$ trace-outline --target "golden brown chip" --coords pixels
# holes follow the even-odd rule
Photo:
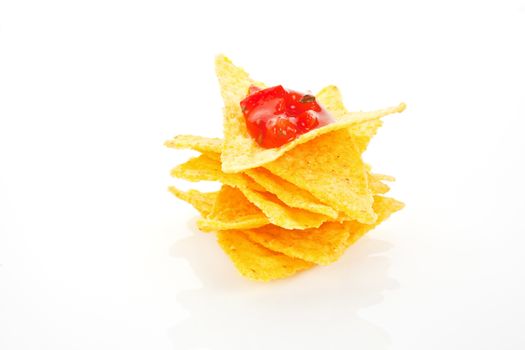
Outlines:
[[[170,140],[166,141],[165,145],[170,148],[183,149],[189,149],[201,152],[202,153],[216,153],[220,155],[223,145],[223,140],[218,138],[211,138],[198,136],[188,135],[179,135]]]
[[[382,181],[375,176],[375,175],[368,173],[368,181],[369,187],[372,193],[375,194],[383,194],[387,193],[390,189],[390,187],[382,182]]]
[[[383,122],[379,119],[375,119],[354,124],[348,127],[348,131],[352,136],[358,150],[362,153],[365,151],[371,139],[376,133]],[[339,90],[336,86],[331,85],[324,88],[318,93],[317,98],[318,102],[322,104],[336,119],[338,119],[349,113],[343,103],[341,94]]]
[[[267,281],[288,277],[314,266],[314,264],[295,258],[290,257],[283,254],[272,251],[250,240],[245,234],[240,231],[222,231],[217,234],[219,244],[233,262],[238,271],[244,276],[252,280]]]
[[[289,256],[322,265],[327,265],[337,260],[344,252],[350,232],[348,223],[328,222],[317,228],[302,230],[287,230],[273,225],[269,225],[256,229],[243,231],[253,241],[271,250],[279,252]]]
[[[290,207],[302,209],[327,216],[335,220],[338,216],[338,212],[334,209],[327,205],[322,203],[310,193],[279,177],[273,174],[266,169],[262,168],[255,168],[246,171],[246,174],[267,191],[277,196],[277,198]]]
[[[364,223],[374,223],[376,216],[372,209],[373,198],[368,186],[366,171],[364,164],[361,159],[360,154],[346,130],[341,130],[322,135],[304,144],[299,145],[276,160],[263,166],[274,174],[309,192],[322,202],[345,214],[351,219]]]
[[[395,182],[395,177],[389,175],[379,174],[372,174],[374,178],[378,179],[376,180],[384,181]]]
[[[222,172],[221,168],[219,155],[215,153],[205,153],[197,157],[192,158],[186,162],[177,166],[171,170],[171,174],[172,176],[190,181],[219,181],[233,187],[248,187],[257,190],[264,191],[264,188],[259,185],[246,175],[242,174],[227,174]]]
[[[173,186],[170,186],[169,189],[170,192],[180,199],[185,201],[192,205],[196,209],[200,212],[202,216],[206,217],[211,211],[218,195],[218,192],[202,192],[195,190],[190,190],[186,192],[178,189]]]
[[[224,101],[224,141],[221,155],[222,163],[222,170],[227,173],[233,173],[260,166],[273,161],[297,146],[336,130],[345,129],[355,124],[378,119],[389,114],[401,112],[405,107],[404,103],[394,107],[372,112],[361,112],[349,113],[341,117],[335,122],[313,130],[278,148],[266,149],[259,146],[248,134],[245,121],[239,103],[247,94],[249,86],[253,84],[257,85],[244,70],[232,64],[230,60],[223,56],[218,56],[216,60],[216,71],[221,89],[221,93]]]
[[[251,190],[247,188],[240,188],[241,191],[247,199],[260,209],[272,224],[289,229],[304,229],[318,227],[324,222],[325,222],[331,219],[326,216],[310,212],[302,209],[294,208],[289,207],[282,202],[274,195],[267,192],[259,192]]]
[[[223,185],[217,196],[215,203],[211,211],[207,217],[199,219],[197,223],[199,229],[205,232],[234,229],[244,229],[260,227],[270,223],[260,209],[247,200],[239,190],[226,185]]]
[[[219,181],[231,187],[236,187],[241,191],[244,197],[235,199],[243,200],[247,199],[261,209],[267,219],[266,223],[272,223],[290,229],[301,229],[314,227],[318,227],[324,222],[330,219],[327,216],[315,213],[302,209],[289,207],[273,195],[264,192],[264,188],[256,183],[250,178],[243,174],[226,174],[221,171],[219,160],[212,154],[203,154],[184,163],[176,167],[172,170],[172,175],[186,180],[195,181],[207,180],[212,181]],[[251,217],[248,222],[244,221],[234,224],[237,226],[226,226],[222,220],[218,221],[210,217],[206,220],[201,220],[198,222],[199,228],[207,231],[223,229],[237,229],[245,227],[245,225],[258,225],[262,222],[259,217]],[[254,191],[261,189],[263,192]],[[228,225],[233,225],[233,223],[228,223]]]
[[[376,222],[372,224],[361,224],[357,222],[351,222],[350,231],[350,235],[346,244],[348,248],[351,245],[355,242],[366,233],[384,221],[392,214],[398,211],[404,207],[403,203],[392,198],[380,196],[374,196],[374,203],[373,207],[378,217]]]
[[[183,149],[192,149],[203,153],[208,152],[220,152],[222,145],[222,139],[216,138],[210,138],[198,136],[190,135],[178,135],[172,139],[165,142],[165,146],[170,148]]]
[[[178,144],[184,144],[186,148],[204,152],[201,157],[197,157],[185,163],[178,166],[171,171],[173,176],[191,181],[220,181],[234,187],[247,187],[262,192],[266,191],[275,194],[282,202],[291,207],[303,209],[316,213],[325,215],[333,219],[337,218],[337,211],[329,206],[320,202],[308,192],[281,178],[261,167],[247,170],[245,174],[249,176],[254,182],[249,181],[240,174],[226,174],[222,172],[220,165],[220,150],[222,146],[222,140],[200,137],[193,139],[187,137],[188,142],[178,142]],[[390,181],[396,180],[392,176],[377,174],[368,174],[369,187],[370,187],[372,194],[383,194],[389,191],[389,186],[381,182],[381,180]],[[337,103],[331,105],[334,109]],[[203,159],[205,156],[212,159]],[[207,145],[203,147],[202,144]]]
[[[253,241],[271,250],[279,252],[289,256],[312,262],[321,265],[326,265],[335,261],[341,256],[348,246],[355,242],[366,233],[388,218],[391,214],[403,207],[402,203],[390,198],[379,196],[375,196],[374,207],[378,215],[378,219],[376,223],[370,225],[364,224],[354,221],[350,221],[342,223],[332,222],[325,223],[320,227],[316,229],[300,230],[286,230],[273,225],[269,225],[255,229],[249,230],[244,230],[245,234]]]

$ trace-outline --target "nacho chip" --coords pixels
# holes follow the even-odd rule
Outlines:
[[[166,141],[164,145],[169,148],[182,149],[189,149],[197,151],[203,153],[216,153],[220,155],[223,145],[223,140],[218,138],[212,138],[190,135],[179,135],[170,140]]]
[[[222,147],[222,139],[216,138],[210,138],[198,136],[190,135],[178,135],[172,139],[165,142],[164,144],[166,147],[178,149],[192,149],[198,151],[202,153],[209,152],[219,152]]]
[[[200,181],[204,180],[213,181],[219,181],[231,187],[235,187],[239,189],[245,197],[236,199],[242,200],[246,198],[261,210],[268,219],[267,223],[272,223],[290,229],[301,229],[314,227],[318,227],[324,222],[330,219],[327,216],[310,212],[302,209],[289,207],[273,195],[265,192],[264,188],[257,184],[250,178],[243,174],[226,174],[221,171],[219,159],[214,159],[213,153],[210,157],[204,154],[176,167],[172,171],[173,176],[191,181]],[[221,229],[218,227],[227,227],[222,229],[236,229],[243,228],[238,226],[233,227],[221,225],[210,217],[206,220],[199,221],[199,226],[208,231]],[[249,225],[254,225],[251,217]],[[255,222],[259,224],[260,222],[258,217]],[[247,225],[248,223],[243,222],[242,226]],[[260,189],[263,192],[256,192]]]
[[[303,209],[316,213],[325,215],[333,219],[337,218],[337,211],[329,206],[320,202],[307,191],[302,189],[262,168],[249,169],[244,173],[254,181],[250,182],[240,174],[223,174],[220,165],[220,151],[222,143],[222,139],[214,139],[202,137],[186,138],[187,142],[178,142],[186,148],[204,152],[201,157],[197,157],[176,167],[172,171],[173,176],[191,181],[220,181],[233,187],[247,187],[262,192],[266,191],[276,195],[283,203],[291,207]],[[373,194],[383,194],[389,191],[389,186],[381,182],[381,180],[390,181],[396,180],[393,177],[379,174],[368,174],[369,186]],[[204,157],[212,158],[206,160]]]
[[[247,188],[239,188],[246,198],[262,211],[270,223],[288,229],[304,229],[318,227],[324,222],[328,221],[330,218],[323,215],[314,213],[301,209],[288,207],[283,203],[273,194],[266,192],[259,192],[251,190]]]
[[[271,250],[282,253],[286,255],[321,265],[327,265],[337,260],[344,252],[348,246],[352,244],[369,231],[385,220],[394,212],[399,210],[403,207],[402,203],[390,198],[379,196],[375,196],[374,209],[378,215],[378,219],[375,224],[368,225],[359,223],[355,221],[341,223],[329,222],[316,229],[300,230],[286,230],[273,225],[269,225],[255,229],[243,231],[249,239]]]
[[[262,168],[254,168],[246,171],[246,174],[259,185],[265,189],[269,193],[275,194],[277,198],[290,207],[302,209],[327,216],[333,219],[338,218],[338,212],[329,206],[322,203],[307,191],[302,189],[287,181],[273,174],[266,169]]]
[[[333,115],[335,119],[340,119],[349,113],[343,103],[341,94],[339,90],[336,86],[331,85],[322,89],[317,95],[317,100]],[[371,139],[376,133],[383,122],[379,119],[372,120],[354,124],[347,128],[350,134],[351,134],[358,149],[362,153],[365,151]]]
[[[389,175],[379,174],[372,174],[374,178],[380,181],[384,181],[395,182],[395,177]]]
[[[403,203],[392,198],[380,196],[374,196],[374,203],[373,207],[378,217],[376,222],[372,224],[367,225],[356,222],[351,222],[350,230],[350,234],[347,241],[346,246],[348,247],[354,243],[366,233],[377,226],[382,222],[386,220],[389,216],[398,211],[404,207]]]
[[[187,202],[192,205],[195,209],[199,211],[201,215],[205,217],[211,212],[219,192],[201,192],[196,190],[182,191],[171,185],[168,190],[178,198]]]
[[[171,170],[171,174],[172,176],[194,182],[203,181],[219,181],[232,187],[248,187],[257,190],[264,191],[264,188],[257,184],[250,178],[242,174],[227,174],[222,172],[219,155],[215,153],[206,153],[196,157],[192,158],[186,162],[177,166]]]
[[[361,159],[360,155],[351,138],[346,130],[339,130],[319,137],[304,144],[299,145],[276,160],[263,166],[274,174],[309,192],[322,202],[345,214],[350,218],[363,223],[374,223],[376,216],[372,209],[373,198],[368,188],[368,182],[364,164]]]
[[[239,103],[247,94],[249,86],[253,84],[257,85],[244,70],[233,65],[231,61],[224,56],[218,56],[216,60],[216,71],[224,102],[224,142],[221,156],[222,162],[222,170],[227,173],[233,173],[260,166],[273,161],[297,146],[303,144],[320,136],[338,130],[343,129],[362,122],[379,119],[389,114],[401,112],[406,108],[404,104],[389,108],[372,112],[361,112],[349,113],[341,117],[335,122],[313,130],[278,148],[267,149],[261,147],[249,136],[243,114]]]
[[[350,234],[349,227],[349,223],[326,222],[319,228],[304,230],[286,230],[273,225],[269,225],[256,229],[244,231],[248,238],[257,243],[271,250],[282,253],[288,256],[297,258],[321,265],[327,265],[337,260],[344,252]]]
[[[260,227],[270,223],[260,209],[259,209],[249,201],[244,196],[239,190],[229,186],[223,185],[217,196],[215,203],[210,213],[204,218],[198,220],[197,225],[201,230],[206,232],[233,229],[244,229]]]
[[[219,244],[233,262],[238,271],[244,276],[252,280],[267,281],[288,277],[314,266],[314,264],[295,258],[289,257],[283,254],[272,251],[250,240],[245,234],[240,231],[222,231],[217,234]]]
[[[382,182],[382,181],[372,174],[368,173],[368,181],[369,187],[373,195],[374,194],[383,194],[387,193],[390,189],[390,187]]]

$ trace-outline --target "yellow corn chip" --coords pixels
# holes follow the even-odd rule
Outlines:
[[[188,161],[173,168],[171,172],[172,176],[194,182],[199,181],[219,181],[232,187],[248,187],[257,190],[264,191],[264,188],[257,184],[250,178],[242,174],[227,174],[222,172],[219,155],[215,153],[206,153],[196,157],[192,158]]]
[[[373,207],[378,217],[376,222],[372,224],[361,224],[357,222],[351,222],[350,230],[350,234],[347,241],[346,246],[350,246],[366,233],[384,221],[392,214],[398,211],[404,207],[403,203],[392,198],[380,196],[374,196],[374,203]]]
[[[220,181],[233,187],[247,187],[262,192],[266,191],[274,194],[285,204],[291,207],[303,209],[310,211],[314,213],[322,214],[334,219],[338,217],[336,210],[327,205],[320,202],[307,191],[302,189],[262,168],[248,169],[245,174],[255,181],[251,182],[239,174],[223,174],[220,165],[220,152],[223,140],[200,137],[193,138],[185,138],[186,141],[176,143],[187,148],[203,152],[203,157],[197,157],[179,166],[172,170],[172,175],[184,179],[191,181]],[[395,179],[391,176],[376,174],[368,174],[369,186],[373,194],[383,194],[389,191],[390,187],[379,180],[393,181]],[[205,156],[212,159],[203,159]]]
[[[170,185],[169,190],[170,192],[180,199],[185,201],[192,205],[196,209],[200,212],[202,216],[206,217],[211,211],[218,195],[218,192],[208,192],[206,193],[195,190],[190,190],[186,192],[180,190]]]
[[[338,217],[337,211],[329,206],[322,203],[308,192],[281,178],[273,174],[266,169],[262,168],[256,168],[245,171],[247,172],[245,173],[268,192],[276,195],[278,199],[290,207],[302,209],[315,213],[325,215],[333,219]]]
[[[217,234],[219,244],[233,262],[238,271],[244,276],[252,280],[267,281],[288,277],[306,269],[311,268],[314,264],[295,258],[289,257],[283,254],[272,251],[250,240],[245,234],[240,231],[222,231]]]
[[[227,173],[239,172],[248,169],[264,165],[278,158],[295,147],[325,134],[348,127],[355,124],[380,118],[393,113],[401,112],[406,108],[404,104],[389,108],[372,112],[361,112],[349,113],[341,117],[335,122],[313,130],[300,136],[296,139],[278,148],[266,149],[259,146],[248,134],[243,114],[239,103],[247,94],[249,86],[254,83],[245,71],[233,65],[231,61],[224,56],[218,56],[216,60],[216,70],[224,103],[224,135],[225,135],[221,157],[222,161],[222,170]]]
[[[368,173],[368,181],[369,187],[373,195],[374,194],[383,194],[387,193],[390,189],[390,187],[382,182],[382,181],[375,176],[375,175]]]
[[[243,194],[237,189],[224,185],[219,192],[214,205],[210,213],[204,218],[198,219],[197,226],[204,232],[234,229],[244,229],[260,227],[270,223],[268,220],[258,208],[245,198]]]
[[[317,95],[317,101],[323,105],[336,119],[342,118],[349,113],[343,103],[341,94],[339,90],[336,86],[331,85],[322,89]],[[371,139],[376,133],[383,122],[379,119],[375,119],[354,124],[348,127],[348,131],[352,136],[358,149],[362,153],[365,151]]]
[[[344,252],[350,232],[348,223],[327,222],[318,228],[303,230],[286,230],[273,225],[269,225],[256,229],[244,231],[248,238],[257,243],[271,250],[282,253],[286,255],[321,265],[327,265],[337,260]]]
[[[271,250],[282,253],[286,255],[321,265],[327,265],[337,260],[343,253],[347,247],[356,241],[366,233],[378,225],[396,211],[403,207],[402,203],[390,198],[379,196],[375,196],[374,209],[379,217],[375,224],[370,225],[362,224],[355,221],[351,221],[342,223],[332,222],[325,223],[320,227],[315,229],[301,230],[286,230],[273,225],[269,225],[255,229],[243,231],[251,240]]]
[[[324,222],[330,219],[326,216],[314,213],[301,209],[288,207],[283,203],[273,194],[266,192],[259,192],[251,190],[247,188],[240,188],[241,191],[247,199],[260,209],[272,224],[288,229],[305,229],[314,227],[318,227]]]
[[[188,135],[178,135],[172,139],[165,142],[165,146],[170,148],[183,149],[192,149],[203,153],[208,152],[216,152],[220,153],[222,146],[222,139],[216,138],[210,138],[198,136]]]
[[[268,219],[267,223],[269,222],[290,229],[301,229],[314,227],[318,227],[324,222],[330,219],[326,216],[301,209],[289,207],[272,194],[264,193],[264,189],[250,178],[242,174],[226,174],[221,171],[219,159],[214,159],[213,155],[203,154],[184,163],[176,167],[172,171],[172,175],[184,179],[192,181],[199,181],[203,180],[214,181],[219,181],[231,187],[237,187],[247,199],[261,209],[264,214]],[[206,220],[200,220],[198,223],[200,228],[207,231],[212,230],[218,230],[218,222],[211,217]],[[253,225],[253,219],[258,225],[261,221],[258,218],[250,218],[249,225]],[[224,229],[237,229],[242,227],[237,226],[233,227],[228,226]],[[258,192],[251,189],[257,190],[261,189],[263,192]],[[243,226],[248,224],[243,222]],[[220,227],[225,227],[222,223]]]
[[[220,155],[223,145],[223,140],[218,138],[210,138],[198,136],[188,135],[178,135],[171,140],[165,141],[165,146],[170,148],[183,149],[189,149],[201,152],[202,153],[216,153]]]
[[[278,159],[263,166],[274,174],[309,192],[322,202],[345,214],[351,219],[364,223],[374,223],[376,216],[372,209],[373,198],[368,188],[367,177],[364,164],[351,138],[346,130],[340,130],[328,134],[322,135],[311,141],[297,146]]]
[[[384,181],[395,182],[395,177],[389,175],[379,174],[372,174],[374,178],[380,181]]]

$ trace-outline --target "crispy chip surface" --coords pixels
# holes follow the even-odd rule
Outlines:
[[[172,176],[190,181],[219,181],[232,187],[247,187],[264,192],[264,188],[259,185],[246,175],[242,174],[227,174],[221,171],[220,156],[215,153],[204,153],[197,157],[192,158],[186,162],[177,166],[171,170],[171,174]]]
[[[269,224],[268,218],[237,189],[226,185],[223,185],[217,196],[215,203],[210,213],[204,218],[199,219],[197,223],[199,229],[205,232],[234,229],[243,229],[260,227]]]
[[[343,253],[347,245],[348,238],[350,234],[348,223],[328,222],[318,228],[303,230],[287,230],[273,225],[269,225],[256,229],[243,231],[253,241],[271,250],[279,252],[286,255],[321,265],[326,265],[331,263],[338,259]]]
[[[392,198],[381,196],[374,196],[374,203],[373,207],[378,217],[376,222],[372,224],[363,224],[356,222],[351,222],[350,230],[350,234],[346,243],[347,247],[354,243],[366,233],[374,228],[382,222],[386,220],[390,215],[400,210],[404,207],[403,203]]]
[[[356,112],[346,114],[338,118],[336,122],[327,125],[313,130],[278,148],[266,149],[259,146],[248,134],[245,121],[239,103],[247,94],[249,86],[254,83],[246,72],[240,68],[235,66],[231,61],[224,56],[218,56],[216,60],[216,71],[224,103],[224,140],[222,154],[222,170],[227,173],[238,172],[263,165],[276,159],[296,147],[320,136],[334,131],[346,128],[358,123],[378,119],[389,114],[400,112],[404,110],[404,104],[389,108],[372,112]]]
[[[194,158],[176,167],[172,171],[172,175],[184,179],[192,181],[200,181],[204,180],[215,181],[219,181],[229,186],[221,193],[219,206],[226,202],[224,192],[230,193],[235,195],[234,199],[242,203],[246,199],[260,209],[267,218],[266,223],[272,223],[288,229],[302,229],[314,227],[318,227],[330,218],[324,215],[298,208],[290,207],[281,201],[275,196],[265,191],[263,187],[256,183],[250,178],[243,174],[226,174],[221,171],[220,163],[218,157],[202,154],[201,156]],[[237,222],[234,226],[225,226],[224,220],[218,220],[210,216],[205,220],[200,220],[198,224],[200,228],[207,231],[212,230],[241,228],[245,225],[258,225],[263,222],[259,217],[255,218],[251,216],[248,224],[245,220],[240,227]],[[242,197],[238,195],[238,191],[232,191],[231,187],[237,187],[243,195]]]
[[[375,196],[374,209],[379,217],[374,224],[367,225],[354,221],[341,223],[333,222],[324,223],[321,227],[315,229],[301,230],[288,230],[272,225],[268,225],[260,228],[244,231],[248,238],[257,243],[271,250],[279,252],[286,255],[321,265],[327,265],[337,260],[351,244],[355,242],[366,233],[388,218],[391,214],[399,210],[404,206],[402,203],[391,198],[380,196]]]
[[[267,281],[288,277],[314,266],[314,264],[270,250],[252,241],[241,231],[222,231],[217,234],[219,244],[233,262],[238,271],[244,276],[252,280]]]
[[[187,202],[200,212],[201,215],[205,217],[211,212],[219,192],[201,192],[196,190],[182,191],[171,185],[168,190],[178,198]]]
[[[183,144],[187,148],[203,152],[202,156],[196,157],[176,167],[172,171],[173,176],[191,181],[220,181],[233,187],[246,187],[262,192],[266,191],[276,195],[282,202],[291,207],[303,209],[335,219],[338,217],[337,211],[328,205],[322,203],[308,192],[281,178],[261,167],[247,170],[244,174],[248,175],[253,181],[250,181],[240,174],[229,174],[223,173],[220,164],[220,153],[222,145],[221,139],[199,137],[194,139],[188,138],[177,144]],[[390,187],[380,181],[395,181],[393,177],[386,175],[368,173],[369,186],[373,194],[383,194],[389,191]],[[203,148],[202,144],[208,145]]]
[[[263,166],[274,174],[309,192],[322,202],[345,214],[351,219],[364,223],[374,223],[376,216],[372,209],[373,198],[368,186],[368,181],[365,166],[361,159],[360,154],[346,130],[341,130],[322,135],[304,144],[299,145],[276,160]]]
[[[247,188],[240,188],[241,191],[250,202],[260,209],[272,224],[288,229],[304,229],[318,227],[324,222],[330,220],[330,218],[324,215],[314,213],[301,209],[289,207],[282,202],[273,194],[266,192],[259,192],[251,190]]]
[[[368,181],[369,187],[372,193],[375,194],[383,194],[387,193],[390,189],[390,187],[384,183],[374,175],[369,173],[367,175],[368,177]]]
[[[317,95],[317,99],[337,120],[349,113],[344,105],[340,91],[335,85],[329,85],[321,90]],[[365,151],[371,139],[377,132],[382,123],[381,119],[375,119],[351,125],[348,128],[349,133],[351,134],[358,149],[362,154]]]
[[[338,212],[334,209],[327,205],[322,203],[307,191],[302,189],[287,181],[273,174],[266,169],[262,168],[256,168],[245,171],[247,172],[245,173],[268,192],[274,194],[277,198],[290,207],[302,209],[327,216],[333,219],[338,218]]]
[[[386,181],[393,182],[395,181],[395,177],[389,175],[379,174],[372,174],[375,179],[382,181]]]
[[[203,153],[208,152],[219,152],[222,147],[222,139],[216,138],[210,138],[198,136],[190,135],[178,135],[172,139],[165,142],[165,146],[170,148],[183,149],[192,149]]]

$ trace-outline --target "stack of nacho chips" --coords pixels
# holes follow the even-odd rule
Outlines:
[[[223,187],[217,192],[205,193],[194,190],[184,191],[170,187],[172,194],[196,207],[202,216],[197,223],[200,230],[217,234],[219,244],[232,260],[239,272],[250,279],[266,281],[290,276],[316,265],[327,265],[337,260],[352,243],[404,206],[400,201],[383,196],[390,188],[382,181],[393,181],[392,177],[372,173],[361,157],[370,140],[382,123],[381,117],[404,110],[404,104],[391,108],[370,112],[348,112],[343,105],[340,93],[335,86],[327,86],[316,95],[317,101],[336,118],[334,123],[313,130],[278,148],[261,148],[248,134],[244,117],[239,103],[247,94],[250,84],[263,88],[263,84],[252,80],[245,71],[235,66],[223,55],[216,59],[216,68],[224,104],[224,139],[180,135],[166,142],[167,147],[199,151],[199,155],[174,168],[171,173],[175,177],[191,181],[220,181]]]

